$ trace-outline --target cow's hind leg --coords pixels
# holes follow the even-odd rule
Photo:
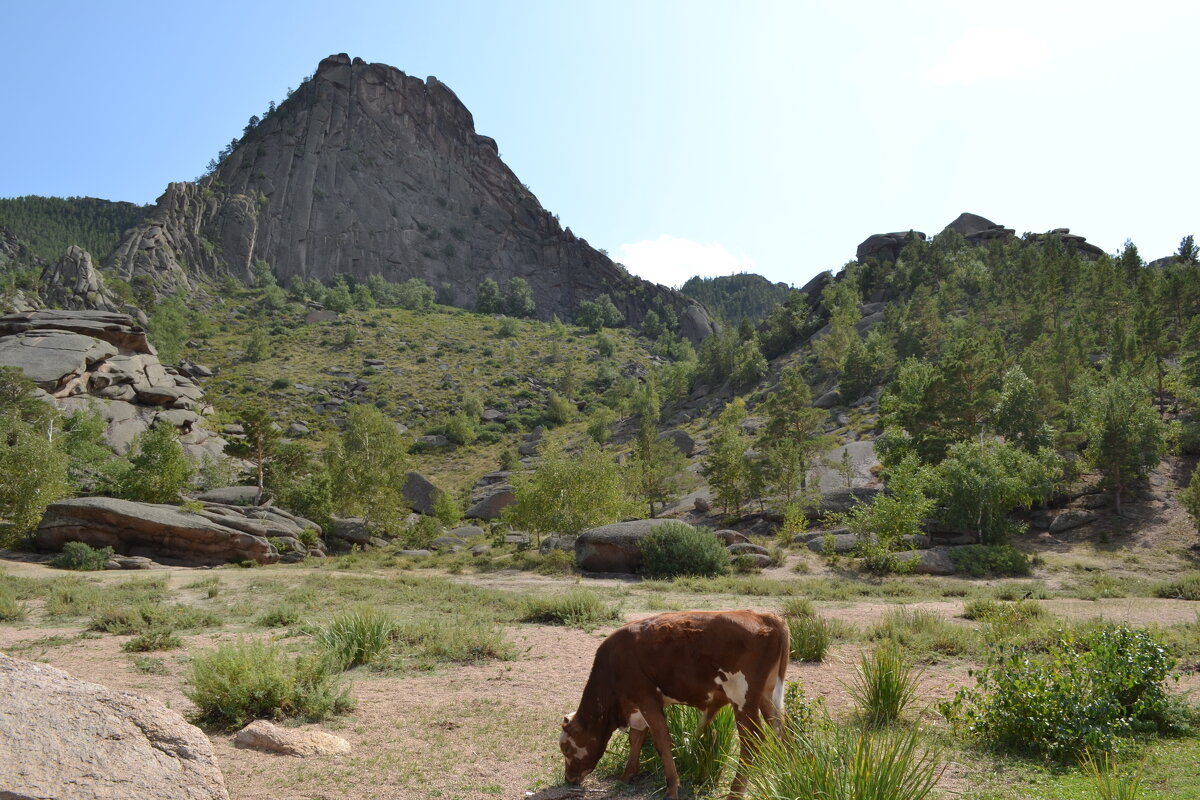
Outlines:
[[[763,715],[759,708],[749,703],[741,709],[735,711],[735,716],[740,750],[737,771],[730,787],[729,799],[740,798],[743,792],[750,760],[759,747],[763,733]]]
[[[662,707],[641,708],[644,719],[648,726],[650,735],[663,764],[667,787],[666,800],[677,800],[679,792],[679,775],[673,759],[671,741]]]

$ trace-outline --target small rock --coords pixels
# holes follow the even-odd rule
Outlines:
[[[287,728],[282,728],[264,720],[259,720],[251,723],[237,733],[234,739],[235,745],[260,751],[302,757],[350,753],[351,747],[347,740],[322,731]]]

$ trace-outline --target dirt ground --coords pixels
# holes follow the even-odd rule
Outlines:
[[[343,719],[316,726],[348,739],[353,749],[348,755],[300,759],[235,748],[228,734],[209,735],[233,800],[407,800],[411,798],[518,798],[552,786],[561,771],[557,727],[562,715],[576,707],[595,649],[611,627],[589,632],[563,627],[513,625],[505,632],[521,653],[514,661],[444,668],[434,672],[400,676],[363,669],[350,673],[357,710]],[[166,674],[144,674],[119,647],[129,637],[106,635],[79,639],[80,627],[58,629],[24,624],[0,626],[0,652],[16,648],[20,657],[44,660],[83,679],[157,698],[186,715],[192,709],[183,692],[189,654],[240,635],[227,631],[185,637],[185,649],[162,654]],[[1136,623],[1174,624],[1195,621],[1200,603],[1144,597],[1095,600],[1055,599],[1043,601],[1051,612],[1070,618],[1102,617]],[[859,654],[858,644],[838,644],[821,664],[792,664],[788,679],[801,681],[807,696],[821,696],[835,716],[851,704],[845,685],[852,679]],[[459,577],[464,582],[524,592],[568,588],[575,578],[548,578],[518,571]],[[953,694],[951,686],[971,683],[967,665],[956,662],[928,666],[921,680],[920,703],[925,706]],[[817,603],[821,615],[860,626],[874,622],[897,603],[873,602]],[[779,611],[779,598],[740,598],[681,595],[662,598],[674,604],[701,607],[729,605]],[[939,600],[908,603],[964,625],[961,600]],[[5,562],[2,567],[11,574],[49,577],[63,574],[38,565]],[[962,791],[967,765],[950,765],[942,779],[943,790]],[[585,582],[600,592],[628,596],[629,582],[608,579]],[[649,798],[661,787],[651,781],[619,790],[622,797]],[[197,578],[193,570],[165,570],[172,588],[178,589]],[[590,778],[588,797],[599,797],[617,791],[610,782]],[[222,581],[250,580],[259,571],[221,571]],[[648,611],[631,611],[625,618],[644,616]],[[291,570],[287,576],[303,577],[304,570]]]

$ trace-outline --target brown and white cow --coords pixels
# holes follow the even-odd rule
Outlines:
[[[665,705],[685,704],[702,710],[705,726],[726,703],[733,706],[741,747],[741,760],[730,794],[741,794],[752,739],[760,731],[761,720],[782,732],[784,682],[789,660],[789,635],[786,622],[777,615],[742,610],[709,612],[691,611],[666,613],[625,624],[600,644],[577,712],[563,719],[561,738],[568,783],[578,784],[596,767],[615,729],[630,728],[630,755],[621,779],[627,781],[635,774],[640,750],[648,732],[662,760],[667,782],[667,798],[678,798],[679,779],[664,715]]]

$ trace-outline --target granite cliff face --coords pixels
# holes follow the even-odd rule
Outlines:
[[[284,284],[295,276],[328,280],[341,273],[363,278],[375,273],[396,282],[414,277],[425,279],[460,306],[472,307],[483,277],[502,283],[517,276],[531,284],[541,318],[572,318],[580,302],[607,292],[631,323],[639,323],[649,309],[671,307],[680,316],[683,333],[696,340],[712,331],[702,305],[673,291],[632,276],[560,224],[500,159],[496,141],[475,132],[472,115],[449,88],[433,77],[423,81],[383,64],[370,64],[343,54],[322,60],[314,76],[245,136],[212,175],[197,183],[172,183],[144,224],[128,232],[108,262],[126,281],[152,281],[162,292],[188,288],[194,276],[229,273],[246,281],[256,260],[267,261]]]

